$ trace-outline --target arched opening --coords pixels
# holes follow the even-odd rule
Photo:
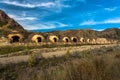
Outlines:
[[[90,39],[87,39],[87,42],[90,43]]]
[[[50,35],[49,38],[50,42],[54,43],[57,42],[58,42],[59,38],[58,37],[54,35]]]
[[[84,43],[86,41],[84,40],[86,39],[82,38],[81,37],[80,42]]]
[[[83,39],[83,42],[85,42],[85,39]]]
[[[43,35],[38,34],[34,34],[33,36],[32,34],[31,41],[32,41],[36,43],[40,43],[44,42],[44,38],[45,39]]]
[[[73,42],[77,42],[77,39],[75,38],[73,38]]]
[[[40,42],[42,42],[42,38],[40,37],[38,37],[37,40],[38,44]]]
[[[69,42],[69,41],[66,37],[65,42]]]
[[[12,42],[19,42],[20,41],[20,37],[18,36],[12,36]]]
[[[53,38],[54,42],[57,42],[57,38]]]

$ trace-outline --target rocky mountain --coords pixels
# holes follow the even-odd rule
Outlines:
[[[4,11],[0,10],[0,29],[2,30],[6,30],[4,31],[9,30],[10,31],[15,30],[20,31],[24,31],[24,28],[18,23],[13,19],[8,16]]]

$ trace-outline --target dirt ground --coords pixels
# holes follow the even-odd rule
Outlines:
[[[83,46],[71,47],[69,47],[65,48],[67,47],[63,48],[61,48],[56,51],[50,52],[52,51],[48,52],[45,52],[41,53],[44,58],[47,58],[55,56],[58,57],[63,55],[66,54],[66,53],[69,49],[70,52],[79,51],[84,51],[85,50],[99,48],[104,46],[107,47],[112,46],[116,46],[114,45],[87,45]],[[27,62],[30,56],[31,55],[21,55],[17,56],[5,57],[0,58],[0,64],[4,64],[15,63],[23,62]],[[54,49],[56,48],[51,48]]]

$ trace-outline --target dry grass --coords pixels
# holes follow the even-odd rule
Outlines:
[[[103,47],[104,48],[89,51],[77,52],[73,55],[69,54],[69,51],[67,51],[65,56],[59,57],[47,58],[49,59],[41,58],[34,58],[34,60],[32,63],[32,65],[30,65],[27,63],[14,64],[10,64],[6,66],[1,67],[0,70],[0,80],[120,80],[120,55],[119,50],[120,52],[120,46],[115,46],[117,47],[111,47],[107,48]],[[35,57],[37,57],[36,55]]]

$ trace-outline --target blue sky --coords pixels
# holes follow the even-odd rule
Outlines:
[[[120,0],[81,0],[0,0],[0,9],[4,10],[11,18],[13,18],[22,25],[25,29],[29,30],[44,29],[59,29],[63,30],[70,29],[90,29],[101,30],[107,28],[120,28]]]

